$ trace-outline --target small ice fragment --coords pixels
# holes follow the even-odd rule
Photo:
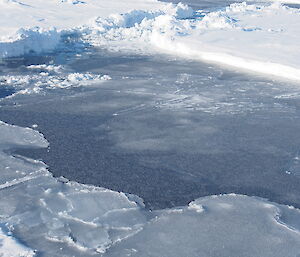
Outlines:
[[[197,212],[198,213],[202,213],[204,211],[203,206],[195,203],[196,202],[191,202],[188,207],[189,210],[193,210]]]

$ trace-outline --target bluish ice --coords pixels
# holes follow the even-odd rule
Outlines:
[[[36,254],[31,249],[37,249],[37,256],[182,256],[252,256],[289,256],[298,257],[300,253],[299,224],[300,189],[299,84],[288,81],[281,81],[212,64],[199,62],[167,55],[141,55],[123,52],[113,52],[86,46],[78,52],[71,48],[43,56],[30,56],[4,60],[1,64],[0,76],[8,74],[14,76],[39,75],[43,68],[30,70],[25,67],[32,65],[63,65],[60,80],[71,73],[109,74],[111,80],[76,87],[54,88],[43,88],[40,92],[27,94],[16,94],[20,88],[0,87],[0,120],[16,126],[12,127],[1,123],[0,166],[2,170],[0,194],[0,219],[6,223],[0,225],[0,243],[12,233],[24,247],[23,251],[30,256]],[[211,2],[188,1],[194,8],[213,9],[230,3],[222,1]]]

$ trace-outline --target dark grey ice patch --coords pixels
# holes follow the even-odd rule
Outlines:
[[[242,2],[244,1],[242,0],[213,0],[215,1],[209,0],[163,0],[161,1],[167,2],[171,2],[175,4],[177,4],[180,2],[186,4],[194,9],[195,11],[200,10],[212,11],[220,9],[225,7],[233,3]],[[251,1],[250,1],[246,3],[251,3]],[[256,3],[257,5],[257,1],[252,3]]]
[[[16,92],[15,89],[6,87],[0,86],[0,99],[3,98],[4,98],[13,94]]]
[[[298,151],[295,156],[292,159],[290,163],[290,164],[285,172],[286,174],[290,175],[299,176],[300,178],[300,154]]]
[[[211,11],[215,11],[228,6],[231,4],[236,3],[241,3],[245,1],[241,0],[212,0],[163,0],[161,1],[167,2],[171,2],[175,4],[177,4],[180,2],[186,4],[191,7],[196,11],[198,10]],[[263,1],[247,1],[247,4],[265,4],[265,3],[269,4],[271,2]],[[300,4],[289,4],[287,3],[283,5],[285,5],[291,8],[295,8],[299,9],[300,8]]]
[[[295,8],[300,9],[300,4],[283,4],[291,8]],[[299,254],[299,256],[300,256],[300,255]]]

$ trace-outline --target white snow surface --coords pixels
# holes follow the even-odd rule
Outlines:
[[[162,4],[155,0],[132,0],[120,1],[98,0],[85,0],[83,1],[73,0],[0,0],[0,7],[1,11],[0,22],[0,36],[5,37],[14,35],[19,29],[26,28],[31,28],[38,27],[43,29],[47,29],[54,27],[60,30],[73,28],[83,24],[93,17],[98,16],[105,17],[113,13],[125,13],[133,9],[152,10],[159,8]]]
[[[1,15],[0,19],[0,57],[17,56],[34,52],[39,53],[54,50],[62,40],[62,36],[71,32],[77,34],[90,44],[107,48],[113,50],[125,50],[138,51],[144,53],[153,53],[162,52],[205,61],[218,63],[240,69],[251,71],[293,80],[300,81],[300,10],[283,6],[277,1],[273,3],[256,4],[238,3],[214,12],[195,11],[183,4],[162,3],[154,0],[99,1],[95,0],[78,1],[40,0],[24,0],[20,1],[0,0]]]
[[[154,10],[159,8],[162,4],[155,0],[132,0],[120,1],[98,0],[86,0],[84,1],[72,0],[0,0],[0,58],[14,56],[19,56],[33,52],[38,53],[53,51],[61,39],[61,35],[66,31],[88,22],[89,19],[97,16],[106,17],[110,14],[115,13],[124,13],[137,8],[144,10]]]
[[[300,81],[300,28],[300,10],[284,6],[278,3],[268,4],[249,4],[245,2],[231,5],[221,10],[207,13],[200,11],[196,12],[191,19],[191,12],[186,12],[180,18],[169,12],[162,12],[151,13],[151,18],[148,11],[144,16],[141,20],[141,13],[130,13],[131,21],[134,16],[138,17],[137,22],[132,26],[125,25],[114,21],[113,17],[97,19],[87,27],[85,32],[87,40],[96,45],[107,47],[113,50],[128,49],[137,49],[141,51],[157,51],[226,65],[239,69],[266,74],[292,80]],[[176,8],[170,3],[166,9],[170,10]],[[175,6],[182,9],[185,5]]]
[[[0,122],[0,253],[4,256],[33,256],[34,254],[51,257],[62,256],[144,256],[179,257],[185,256],[194,257],[202,256],[261,257],[298,257],[300,252],[300,210],[294,208],[273,203],[263,199],[232,194],[206,197],[195,200],[187,206],[157,211],[150,211],[146,210],[141,199],[136,196],[112,191],[107,189],[75,183],[63,178],[54,178],[42,162],[10,154],[10,150],[19,147],[47,147],[48,143],[40,133],[32,129],[13,126]]]

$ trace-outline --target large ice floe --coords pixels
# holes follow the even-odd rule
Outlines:
[[[0,123],[0,252],[1,256],[98,256],[162,256],[183,257],[214,256],[289,257],[300,257],[300,210],[287,206],[280,205],[258,198],[232,194],[228,195],[210,196],[198,199],[186,206],[163,210],[150,211],[145,208],[141,199],[136,196],[117,192],[102,188],[75,183],[63,178],[54,178],[42,162],[11,154],[12,150],[21,147],[48,147],[48,143],[40,133],[34,130]]]
[[[237,68],[266,74],[294,80],[300,80],[300,51],[298,46],[300,42],[300,13],[299,9],[283,6],[279,2],[259,4],[236,3],[217,11],[199,10],[194,10],[181,3],[177,5],[159,2],[154,0],[131,0],[121,2],[88,0],[84,1],[41,1],[25,0],[19,1],[1,0],[0,33],[0,57],[17,56],[33,52],[37,53],[54,50],[62,40],[63,36],[70,34],[76,34],[90,44],[116,50],[124,49],[133,51],[152,52],[158,51],[206,61],[219,63]],[[298,0],[288,2],[297,2]]]

